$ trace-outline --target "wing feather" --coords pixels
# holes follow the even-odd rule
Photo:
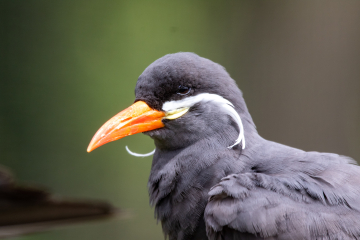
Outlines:
[[[222,179],[220,183],[214,186],[209,193],[210,197],[205,212],[205,220],[209,239],[217,240],[234,239],[354,239],[360,239],[360,207],[360,186],[356,183],[360,182],[360,167],[348,164],[337,163],[331,165],[327,168],[319,170],[316,174],[310,175],[304,172],[276,174],[252,173],[232,174]]]

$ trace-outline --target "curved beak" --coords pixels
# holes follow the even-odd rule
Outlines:
[[[96,133],[92,139],[86,151],[89,152],[109,142],[117,140],[127,136],[164,127],[162,120],[165,116],[165,112],[155,110],[149,107],[146,103],[142,101],[138,101],[133,104],[129,107],[117,114],[105,123]]]

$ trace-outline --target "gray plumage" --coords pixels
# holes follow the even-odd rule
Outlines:
[[[230,117],[219,110],[215,105],[199,103],[190,108],[189,112],[177,119],[164,121],[165,127],[144,133],[155,139],[156,150],[148,183],[151,204],[155,207],[155,216],[161,221],[163,230],[170,240],[201,239],[223,240],[238,239],[360,239],[360,169],[352,159],[334,154],[303,151],[263,139],[258,133],[247,108],[241,92],[223,67],[209,60],[192,53],[177,53],[164,56],[150,65],[139,78],[136,87],[136,100],[143,100],[153,108],[160,110],[165,101],[178,100],[203,93],[210,93],[219,95],[230,101],[235,107],[243,122],[246,142],[246,148],[242,149],[241,144],[231,149],[226,148],[233,144],[239,133],[238,127]],[[176,94],[180,85],[192,88],[187,96]]]

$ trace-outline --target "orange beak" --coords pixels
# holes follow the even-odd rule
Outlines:
[[[92,139],[86,151],[89,152],[109,142],[117,140],[127,136],[142,132],[153,130],[159,128],[164,127],[162,120],[165,115],[164,112],[155,110],[149,107],[144,101],[139,101],[117,114],[105,123],[96,133]]]

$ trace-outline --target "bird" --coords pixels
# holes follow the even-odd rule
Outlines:
[[[142,132],[154,139],[155,149],[148,184],[150,203],[154,208],[155,216],[161,223],[164,235],[171,240],[216,240],[265,239],[269,240],[282,239],[360,239],[360,168],[352,158],[332,153],[309,152],[264,139],[259,134],[247,107],[241,91],[223,66],[189,51],[164,55],[149,65],[138,78],[135,89],[135,101],[130,107],[120,112],[110,119],[96,132],[89,145],[88,152],[107,143],[134,134]]]
[[[15,182],[13,175],[8,168],[1,166],[0,169],[0,238],[12,237],[37,232],[47,231],[56,228],[72,225],[75,223],[79,223],[92,220],[108,219],[121,213],[113,206],[105,201],[98,201],[86,199],[79,199],[65,198],[53,195],[48,191],[41,187],[30,185],[20,185]]]

